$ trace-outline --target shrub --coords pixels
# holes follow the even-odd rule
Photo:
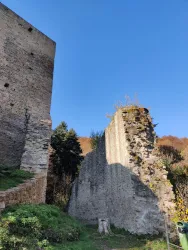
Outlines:
[[[114,106],[115,112],[119,110],[119,109],[126,108],[128,112],[136,109],[143,108],[143,106],[139,103],[138,99],[137,94],[135,94],[133,99],[132,99],[127,95],[125,95],[125,102],[118,101]],[[112,120],[113,120],[115,113],[111,114],[106,114],[106,117],[111,119]]]
[[[181,164],[181,162],[177,164],[174,164],[171,168],[171,172],[173,173],[174,177],[181,176],[188,177],[188,165],[185,165]]]
[[[188,208],[186,206],[185,201],[181,194],[182,193],[177,191],[179,190],[176,190],[176,214],[175,212],[173,220],[176,224],[179,220],[180,221],[188,222]]]
[[[159,150],[162,160],[163,164],[167,167],[168,173],[168,178],[173,186],[174,191],[175,195],[176,211],[174,215],[174,220],[175,222],[180,221],[184,221],[188,222],[188,204],[187,200],[188,196],[188,184],[187,186],[188,180],[188,166],[187,161],[186,159],[182,157],[181,153],[175,148],[171,146],[165,145],[161,145],[159,146]]]
[[[14,206],[4,211],[0,223],[0,249],[7,250],[28,250],[45,249],[49,249],[50,245],[54,243],[61,243],[67,241],[74,241],[78,240],[81,232],[81,227],[77,221],[72,218],[61,212],[59,208],[51,205],[21,205],[17,206]]]

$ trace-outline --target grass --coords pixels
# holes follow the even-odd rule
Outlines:
[[[35,175],[34,174],[23,170],[18,169],[8,170],[5,169],[3,174],[1,175],[0,176],[0,191],[4,191],[10,188],[16,187],[17,186],[22,183],[26,180],[31,178]]]
[[[52,245],[50,250],[98,250],[98,249],[95,243],[90,237],[90,236],[87,232],[83,232],[86,230],[82,231],[82,232],[80,236],[79,241],[73,242],[68,242],[61,244]]]
[[[110,249],[119,250],[129,250],[127,249],[134,250],[167,250],[167,245],[165,241],[162,237],[158,236],[153,237],[149,236],[140,236],[131,234],[128,232],[122,229],[117,229],[113,227],[112,228],[112,232],[113,232],[111,236],[100,236],[97,232],[97,228],[95,227],[91,227],[91,226],[86,228],[92,240],[97,248],[97,250],[112,250]],[[171,250],[173,249],[172,247]]]
[[[152,236],[142,237],[134,235],[133,235],[121,229],[121,233],[118,229],[113,228],[113,231],[114,235],[108,236],[101,236],[97,231],[97,227],[95,226],[86,226],[82,232],[79,241],[75,242],[68,242],[65,244],[59,244],[55,245],[50,249],[55,250],[113,250],[111,249],[118,250],[167,250],[167,246],[165,240],[161,238],[151,237]],[[171,248],[171,250],[176,250],[173,248]]]
[[[165,240],[160,237],[143,236],[133,235],[122,229],[117,229],[112,226],[112,235],[109,236],[101,235],[97,232],[97,226],[86,226],[82,225],[75,219],[62,212],[58,207],[51,205],[19,205],[8,208],[2,214],[0,221],[0,250],[34,250],[38,249],[43,250],[115,250],[167,250],[167,246]]]
[[[68,244],[64,245],[58,245],[55,247],[51,249],[56,250],[113,250],[167,250],[167,246],[166,242],[163,238],[159,237],[144,236],[140,236],[134,235],[129,233],[124,230],[120,230],[113,228],[112,227],[113,235],[109,236],[101,235],[97,232],[97,227],[95,226],[86,226],[84,230],[86,231],[81,235],[79,242],[69,242]],[[176,249],[171,247],[171,250],[175,250]]]

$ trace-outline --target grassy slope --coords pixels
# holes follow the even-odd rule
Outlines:
[[[163,239],[149,236],[146,237],[133,235],[129,233],[124,230],[112,228],[113,235],[111,236],[100,236],[97,232],[97,228],[92,227],[88,227],[87,230],[92,240],[98,248],[96,249],[103,250],[109,250],[113,249],[120,250],[125,250],[129,249],[134,250],[166,250],[167,248],[166,243]]]
[[[13,187],[15,187],[22,183],[27,179],[29,179],[33,177],[34,176],[33,173],[28,172],[23,170],[13,170],[11,173],[7,174],[3,175],[5,176],[0,176],[0,191],[3,191]]]
[[[146,236],[148,237],[144,237],[133,235],[123,230],[119,230],[114,228],[112,229],[114,235],[110,236],[102,236],[98,233],[97,232],[97,227],[95,226],[87,226],[82,233],[79,241],[77,242],[68,242],[64,245],[65,244],[60,244],[53,247],[52,249],[55,250],[113,250],[129,250],[127,249],[134,250],[167,250],[167,246],[165,240],[164,240],[160,238],[152,237]],[[171,250],[175,249],[171,248]]]
[[[79,241],[69,242],[67,241],[66,243],[54,245],[50,250],[97,250],[99,249],[96,245],[94,241],[90,237],[88,234],[88,233],[83,231],[80,236],[80,237]]]
[[[0,240],[9,241],[17,239],[25,242],[29,241],[33,232],[33,228],[40,228],[45,234],[47,238],[44,235],[43,239],[51,239],[48,247],[41,248],[39,249],[46,250],[113,250],[124,250],[128,249],[135,250],[167,250],[166,242],[160,238],[142,237],[130,234],[124,230],[112,228],[113,236],[101,236],[97,231],[97,226],[83,226],[73,218],[62,212],[57,207],[48,205],[20,205],[11,207],[5,210],[2,215],[2,222],[0,219],[0,229],[1,233],[4,228],[6,232],[10,232],[4,236],[0,234]],[[19,248],[10,248],[10,246],[1,248],[1,243],[0,245],[0,249],[4,250],[17,249]],[[37,249],[31,247],[32,243],[30,246],[24,246],[26,250]],[[57,237],[59,237],[61,232],[61,240],[57,242]],[[35,222],[33,223],[33,218]]]

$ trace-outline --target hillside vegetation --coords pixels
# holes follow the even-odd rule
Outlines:
[[[177,149],[177,150],[182,151],[187,147],[188,147],[188,138],[177,138],[179,137],[172,136],[168,135],[170,136],[164,136],[158,139],[158,145],[163,145],[172,146]]]
[[[92,151],[91,142],[91,138],[87,137],[79,137],[79,139],[78,140],[81,146],[82,150],[83,153],[82,153],[84,156],[88,153]]]
[[[158,145],[163,145],[172,146],[176,148],[177,150],[182,151],[186,150],[187,147],[187,153],[188,151],[188,138],[180,138],[173,136],[164,136],[160,138],[159,137],[157,144]],[[91,138],[87,137],[79,137],[79,141],[83,152],[83,155],[86,155],[87,153],[92,151],[91,142]]]
[[[22,205],[10,207],[3,212],[0,222],[0,249],[3,250],[74,250],[110,250],[114,249],[121,250],[129,249],[134,250],[167,250],[166,242],[160,238],[142,237],[130,234],[124,230],[112,228],[113,234],[110,236],[105,236],[98,234],[96,226],[89,226],[87,227],[82,225],[73,218],[62,212],[58,207],[51,205],[46,205]]]
[[[85,234],[83,227],[74,219],[62,212],[59,208],[52,205],[21,205],[17,206],[14,206],[4,211],[0,223],[0,249],[5,250],[56,250],[63,249],[61,250],[72,249],[95,250],[90,241]],[[74,242],[78,242],[78,248],[74,247]]]

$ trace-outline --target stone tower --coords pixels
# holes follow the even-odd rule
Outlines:
[[[119,109],[115,114],[110,124],[105,131],[105,135],[95,150],[87,154],[83,162],[79,176],[75,181],[73,188],[69,206],[69,214],[74,216],[88,223],[97,223],[97,218],[109,218],[112,224],[120,228],[124,228],[132,233],[143,234],[157,234],[164,231],[164,218],[163,214],[169,215],[174,208],[172,187],[170,183],[167,179],[167,171],[160,165],[158,157],[154,154],[154,144],[156,138],[151,118],[147,109],[131,106]]]
[[[55,50],[55,43],[50,39],[30,24],[17,15],[1,3],[0,4],[0,93],[0,164],[11,166],[18,166],[29,171],[47,173],[48,159],[48,146],[51,130],[50,108],[51,102],[52,85]]]

